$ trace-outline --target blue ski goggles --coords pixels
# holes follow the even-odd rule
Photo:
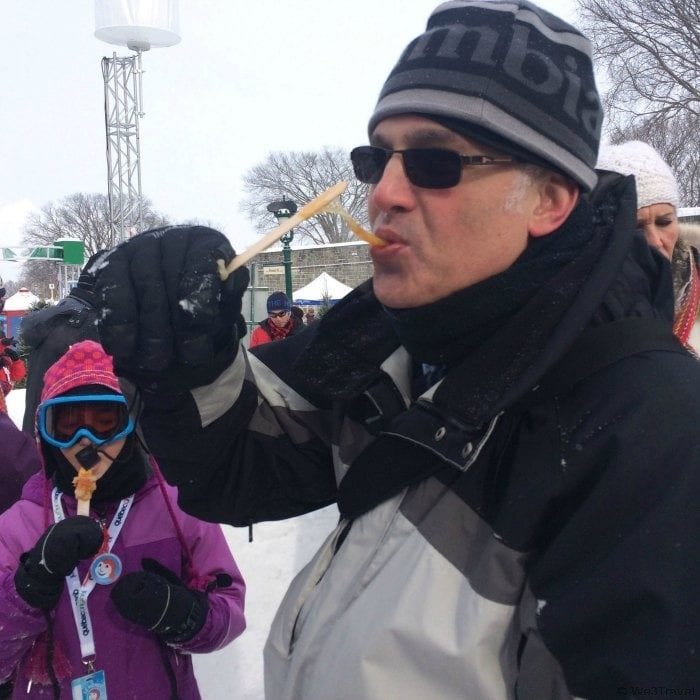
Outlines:
[[[60,448],[71,447],[83,437],[87,437],[94,445],[102,445],[116,441],[132,433],[134,429],[134,423],[129,413],[126,400],[123,395],[109,394],[89,395],[61,396],[41,403],[38,410],[38,429],[41,436],[48,444]]]

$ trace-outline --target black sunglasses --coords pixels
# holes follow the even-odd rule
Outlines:
[[[359,146],[351,151],[350,156],[357,179],[366,184],[378,184],[390,158],[397,153],[402,155],[404,170],[410,182],[419,187],[433,189],[451,188],[460,182],[462,167],[469,165],[487,165],[519,162],[516,158],[509,156],[463,155],[451,150],[433,148],[392,150],[374,146]]]

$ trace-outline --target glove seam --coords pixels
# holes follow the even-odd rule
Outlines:
[[[163,620],[167,612],[170,603],[171,595],[171,588],[169,584],[167,587],[167,597],[164,609],[157,621],[150,627],[149,626],[148,631],[154,631]]]
[[[45,558],[45,551],[46,545],[52,533],[56,526],[55,522],[51,527],[46,535],[42,544],[41,554],[39,564],[43,566],[48,573],[55,576],[55,572],[50,569],[47,564]]]

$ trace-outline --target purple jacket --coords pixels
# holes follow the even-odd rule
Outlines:
[[[30,436],[20,431],[6,413],[0,413],[0,513],[4,511],[19,499],[21,494],[23,485],[30,476],[41,468],[41,463],[36,443]]]
[[[13,580],[19,556],[32,547],[53,519],[44,474],[38,473],[25,484],[21,500],[0,516],[0,683],[7,679],[19,663],[19,674],[12,698],[52,698],[52,686],[33,684],[27,694],[28,665],[34,641],[47,627],[43,613],[29,606],[17,595]],[[167,487],[175,518],[190,550],[195,571],[200,578],[227,572],[234,580],[230,587],[213,589],[208,595],[210,608],[204,627],[195,637],[178,647],[167,647],[168,662],[177,680],[178,696],[184,700],[200,698],[189,654],[214,651],[229,643],[244,630],[244,582],[232,557],[220,526],[200,521],[184,513],[177,507],[175,489]],[[158,639],[155,635],[121,617],[109,598],[110,587],[97,585],[88,598],[88,607],[94,630],[96,654],[95,670],[105,670],[108,697],[123,699],[170,699],[170,685]],[[182,576],[182,547],[156,478],[152,477],[136,496],[126,521],[112,550],[121,559],[124,573],[140,570],[142,557],[151,557]],[[85,674],[81,659],[79,641],[67,588],[53,614],[54,652],[59,645],[71,665],[70,676],[61,680],[61,698],[71,698],[70,680]],[[73,497],[64,495],[62,500],[66,516],[75,515],[76,504]],[[82,562],[78,569],[82,580],[90,562]],[[107,516],[110,522],[117,504]]]

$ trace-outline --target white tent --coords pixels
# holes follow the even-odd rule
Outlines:
[[[340,282],[325,272],[323,272],[311,282],[293,293],[293,302],[298,305],[315,306],[321,305],[325,299],[329,299],[332,304],[339,300],[352,290],[352,288]]]
[[[5,300],[4,311],[9,312],[25,311],[29,310],[32,305],[40,300],[38,296],[35,295],[23,286],[19,291],[9,297]]]

